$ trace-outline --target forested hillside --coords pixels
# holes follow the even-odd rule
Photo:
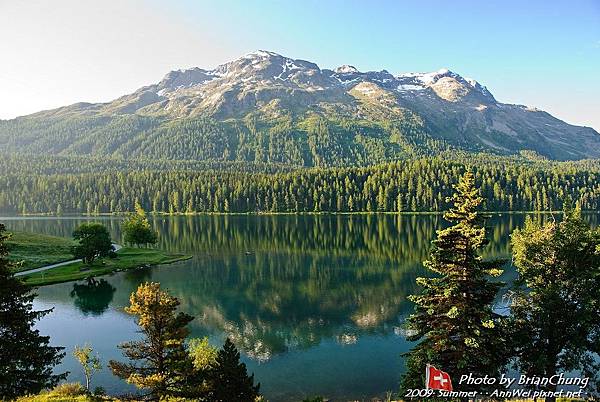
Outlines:
[[[452,186],[468,166],[472,168],[489,210],[559,210],[566,195],[578,200],[584,210],[600,210],[600,164],[596,161],[568,162],[530,161],[485,157],[457,158],[453,161],[445,158],[425,158],[399,161],[368,167],[292,169],[288,167],[277,169],[259,165],[241,169],[235,164],[228,166],[198,166],[193,163],[174,162],[137,161],[129,170],[120,161],[107,161],[104,170],[101,162],[81,159],[57,158],[48,160],[14,156],[3,160],[0,188],[8,189],[0,194],[0,211],[4,213],[104,213],[130,211],[137,198],[148,211],[172,213],[215,212],[375,212],[438,211],[445,207],[445,197],[451,193]],[[53,164],[72,167],[70,173],[59,173]]]
[[[161,118],[130,115],[111,117],[71,117],[43,119],[20,119],[0,122],[0,150],[7,152],[25,152],[38,155],[86,155],[93,157],[139,158],[181,160],[264,163],[323,167],[379,163],[403,157],[433,154],[449,148],[442,140],[435,140],[424,132],[422,120],[408,114],[387,120],[348,119],[313,115],[300,119],[293,119],[289,116],[280,118],[261,120],[254,115],[222,122],[207,118],[188,118],[169,121]],[[476,151],[485,149],[473,145],[472,150]]]

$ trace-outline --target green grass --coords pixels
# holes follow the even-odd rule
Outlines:
[[[17,399],[16,402],[83,402],[116,401],[116,399],[107,397],[93,396],[87,394],[84,387],[79,383],[64,383],[55,387],[54,389],[41,392],[37,395],[24,396]]]
[[[56,263],[74,259],[70,250],[74,243],[71,239],[41,234],[25,232],[12,232],[11,238],[6,242],[9,249],[9,260],[15,262],[22,262],[15,271],[21,271],[40,267]]]
[[[105,258],[95,261],[90,265],[81,262],[77,262],[45,271],[31,274],[22,277],[27,284],[34,286],[40,286],[83,279],[90,277],[101,276],[115,271],[126,270],[148,265],[166,264],[191,258],[190,255],[168,253],[157,249],[136,248],[124,247],[117,252],[117,258]]]

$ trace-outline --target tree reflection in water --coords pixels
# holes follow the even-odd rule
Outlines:
[[[100,315],[106,311],[113,299],[116,288],[114,287],[104,279],[88,278],[84,284],[78,283],[73,284],[73,288],[69,295],[74,299],[75,305],[83,314]]]
[[[197,317],[191,324],[192,336],[211,336],[217,344],[229,335],[246,355],[260,362],[289,351],[310,349],[323,342],[332,340],[341,345],[355,345],[368,336],[404,338],[403,319],[414,308],[406,297],[416,291],[415,278],[423,274],[422,261],[426,258],[436,231],[447,225],[439,215],[328,215],[216,216],[153,216],[152,225],[159,233],[159,248],[195,255],[191,260],[157,269],[147,268],[122,273],[103,279],[73,286],[71,294],[78,309],[87,314],[102,314],[109,306],[119,311],[129,303],[129,296],[139,283],[150,281],[159,282],[181,301],[181,310]],[[483,254],[487,258],[510,256],[509,233],[522,224],[526,216],[519,214],[495,214],[488,224],[491,242]],[[53,220],[21,220],[9,222],[15,229],[54,234],[68,233],[85,218]],[[64,284],[44,289],[44,297],[64,298]],[[119,219],[103,218],[114,239],[119,239]],[[510,281],[513,270],[509,266],[501,281]],[[591,223],[597,223],[598,215],[590,215]],[[547,214],[540,219],[551,219]]]

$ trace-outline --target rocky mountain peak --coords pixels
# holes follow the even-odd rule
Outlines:
[[[290,78],[291,75],[301,72],[313,71],[313,72],[320,72],[319,67],[315,64],[307,61],[294,59],[283,56],[276,53],[262,50],[258,50],[241,57],[235,60],[219,66],[209,73],[220,78],[225,78],[231,81],[237,81],[241,80],[245,82],[251,81],[280,80]]]
[[[385,70],[362,72],[350,65],[343,65],[334,70],[324,69],[308,61],[286,57],[274,52],[259,50],[209,70],[198,68],[171,71],[158,83],[140,88],[111,102],[96,104],[82,103],[36,114],[33,119],[72,117],[130,118],[134,119],[157,118],[161,121],[202,118],[209,118],[222,123],[242,119],[251,114],[259,116],[265,123],[288,117],[292,122],[319,116],[336,121],[384,121],[407,126],[397,133],[404,133],[406,144],[410,143],[414,132],[431,139],[441,139],[462,149],[467,144],[474,149],[510,154],[525,149],[533,150],[548,157],[560,159],[573,159],[600,156],[600,136],[593,130],[569,125],[543,112],[519,106],[499,103],[486,88],[476,81],[444,68],[436,71],[393,74]],[[361,144],[380,144],[378,134],[370,138],[365,137],[366,130],[354,128],[338,139],[343,142],[354,135]]]
[[[221,103],[220,96],[227,92],[227,88],[241,88],[244,92],[261,90],[265,88],[282,87],[311,92],[327,90],[347,91],[360,82],[374,83],[384,90],[392,91],[401,97],[417,95],[421,91],[428,90],[446,101],[453,102],[467,98],[483,104],[495,103],[495,100],[486,88],[473,79],[466,79],[446,68],[427,73],[405,73],[394,76],[386,70],[362,72],[352,65],[342,65],[333,70],[321,70],[316,64],[303,60],[286,57],[274,52],[263,50],[257,50],[230,62],[220,65],[211,71],[198,68],[173,71],[167,74],[156,87],[156,95],[170,97],[188,95],[200,96],[213,93],[211,103]]]

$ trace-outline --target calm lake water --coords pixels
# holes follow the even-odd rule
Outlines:
[[[196,317],[191,326],[192,337],[208,336],[213,344],[221,345],[227,335],[232,338],[240,350],[249,370],[261,384],[261,391],[271,402],[300,400],[306,396],[323,395],[336,401],[366,399],[397,390],[404,363],[401,355],[412,347],[403,335],[402,322],[413,307],[405,297],[415,291],[415,278],[425,273],[420,262],[426,258],[436,230],[444,226],[443,217],[435,215],[340,215],[302,216],[228,216],[156,217],[151,222],[159,233],[159,247],[171,251],[193,254],[193,259],[175,264],[126,272],[104,277],[95,286],[82,282],[61,284],[39,288],[35,305],[37,309],[55,308],[53,312],[38,324],[40,331],[51,336],[53,344],[66,347],[67,355],[58,370],[71,372],[68,380],[83,381],[83,375],[71,355],[74,346],[90,343],[105,362],[122,358],[116,344],[139,337],[133,318],[123,312],[130,294],[143,281],[156,281],[181,300],[181,310]],[[119,218],[0,218],[10,229],[69,236],[75,226],[86,220],[101,221],[109,227],[114,239],[120,239]],[[509,232],[523,224],[525,216],[504,214],[490,219],[488,257],[509,257]],[[105,369],[93,379],[93,386],[102,386],[110,393],[118,394],[135,390]],[[514,270],[509,265],[501,279],[507,281],[514,277]],[[598,215],[588,215],[593,224],[598,224]]]

